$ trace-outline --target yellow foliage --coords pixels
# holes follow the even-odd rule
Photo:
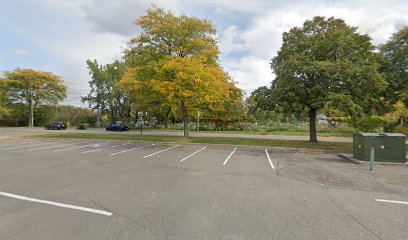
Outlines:
[[[175,16],[173,12],[154,7],[148,10],[147,15],[138,19],[135,23],[143,29],[140,35],[132,39],[129,44],[130,48],[125,53],[125,58],[131,66],[118,86],[136,99],[136,103],[143,109],[170,109],[174,112],[182,112],[184,122],[188,122],[189,112],[194,109],[209,110],[215,110],[219,113],[226,112],[225,108],[240,105],[232,103],[242,103],[242,91],[236,87],[234,82],[218,64],[219,51],[216,40],[216,30],[210,21],[186,16]]]
[[[403,102],[400,101],[393,105],[394,109],[395,110],[391,112],[386,114],[385,117],[394,118],[399,118],[401,117],[408,118],[408,109]]]

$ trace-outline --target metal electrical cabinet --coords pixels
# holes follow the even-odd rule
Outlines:
[[[375,161],[386,162],[391,162],[406,163],[406,139],[405,135],[397,133],[383,133],[379,134],[375,133],[354,133],[353,136],[353,157],[357,159],[365,161],[369,161],[370,155],[370,148],[375,148]]]

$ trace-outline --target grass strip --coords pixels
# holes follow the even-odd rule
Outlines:
[[[192,128],[191,132],[198,133],[210,133],[233,134],[239,134],[262,135],[279,135],[302,136],[309,136],[309,131],[292,130],[272,131],[234,131],[230,130],[232,131],[204,130],[197,131],[193,129]],[[352,137],[352,136],[354,132],[339,132],[319,130],[317,132],[317,136],[320,137]],[[178,132],[183,132],[183,130],[181,129],[164,129],[160,128],[158,129],[149,127],[145,127],[143,131],[155,131]],[[131,131],[140,131],[140,129],[131,129]]]
[[[110,134],[88,133],[52,133],[50,134],[46,134],[31,136],[30,137],[44,138],[85,139],[112,140],[119,140],[141,142],[164,142],[187,143],[214,144],[243,145],[254,146],[277,147],[299,148],[312,149],[328,150],[341,153],[352,153],[352,143],[342,142],[312,142],[304,141],[282,140],[256,139],[241,138],[221,137],[193,137],[187,138],[175,136],[150,136],[130,135]]]

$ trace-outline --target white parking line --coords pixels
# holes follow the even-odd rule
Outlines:
[[[155,145],[156,144],[150,144],[152,145],[147,145],[135,148],[133,148],[126,150],[110,154],[109,156],[113,156],[119,154],[131,151],[143,148]]]
[[[132,144],[130,143],[125,143],[127,144],[123,144],[111,146],[104,148],[95,149],[82,152],[80,153],[84,153],[82,154],[92,152],[99,151],[103,149],[108,149],[117,147]]]
[[[75,143],[66,143],[64,144],[51,146],[38,148],[30,149],[27,151],[34,151],[46,149],[55,148],[64,146],[77,144],[77,142],[73,142]],[[81,142],[84,143],[90,142],[88,141],[86,142]]]
[[[224,162],[223,165],[226,165],[228,161],[234,153],[236,151],[237,147],[234,148],[234,149],[227,158]]]
[[[29,145],[21,145],[14,147],[7,148],[0,150],[1,151],[6,150],[10,150],[26,147],[32,147],[44,145],[56,143],[57,142],[43,142],[41,143]]]
[[[31,143],[35,143],[33,142],[16,142],[12,143],[8,142],[8,144],[1,144],[0,147],[16,146],[19,146]]]
[[[0,195],[11,198],[27,201],[33,202],[50,205],[56,206],[58,207],[71,209],[83,211],[98,214],[109,216],[113,216],[113,213],[105,211],[89,208],[77,206],[66,204],[50,201],[32,198],[27,197],[19,195],[4,192],[0,192]]]
[[[265,151],[265,152],[269,162],[272,169],[275,169],[275,166],[274,166],[272,161],[266,148]]]
[[[95,143],[93,144],[84,145],[80,146],[71,148],[67,148],[63,149],[54,150],[54,152],[58,152],[70,150],[78,149],[90,146],[94,146],[99,144],[95,144]]]
[[[189,158],[202,151],[208,147],[206,146],[197,151],[184,158],[181,160],[180,161],[182,162]]]
[[[379,202],[394,203],[399,204],[403,204],[408,205],[408,202],[402,201],[389,200],[379,199],[375,199],[375,201]]]
[[[165,151],[179,147],[181,145],[177,145],[172,147],[156,152],[145,156],[142,158],[146,158],[157,154]]]

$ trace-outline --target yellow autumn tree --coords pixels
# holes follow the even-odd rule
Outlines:
[[[184,124],[184,136],[189,137],[189,120],[191,111],[198,108],[210,111],[227,112],[223,110],[226,102],[242,101],[242,91],[236,87],[234,82],[218,64],[219,52],[217,45],[215,28],[209,21],[183,15],[178,17],[172,12],[154,6],[148,10],[147,15],[138,19],[136,23],[142,30],[139,36],[132,39],[129,44],[129,49],[125,51],[125,59],[131,67],[125,75],[124,79],[118,84],[123,90],[135,98],[137,103],[146,108],[153,108],[170,113],[169,109],[176,110],[173,112],[182,112],[182,117]]]
[[[38,71],[31,69],[22,69],[18,68],[13,71],[4,71],[3,74],[5,80],[5,88],[8,101],[16,103],[16,102],[25,103],[30,113],[28,117],[30,127],[33,127],[34,123],[34,112],[37,106],[41,104],[56,104],[62,101],[66,98],[66,86],[65,86],[62,78],[50,72]]]

